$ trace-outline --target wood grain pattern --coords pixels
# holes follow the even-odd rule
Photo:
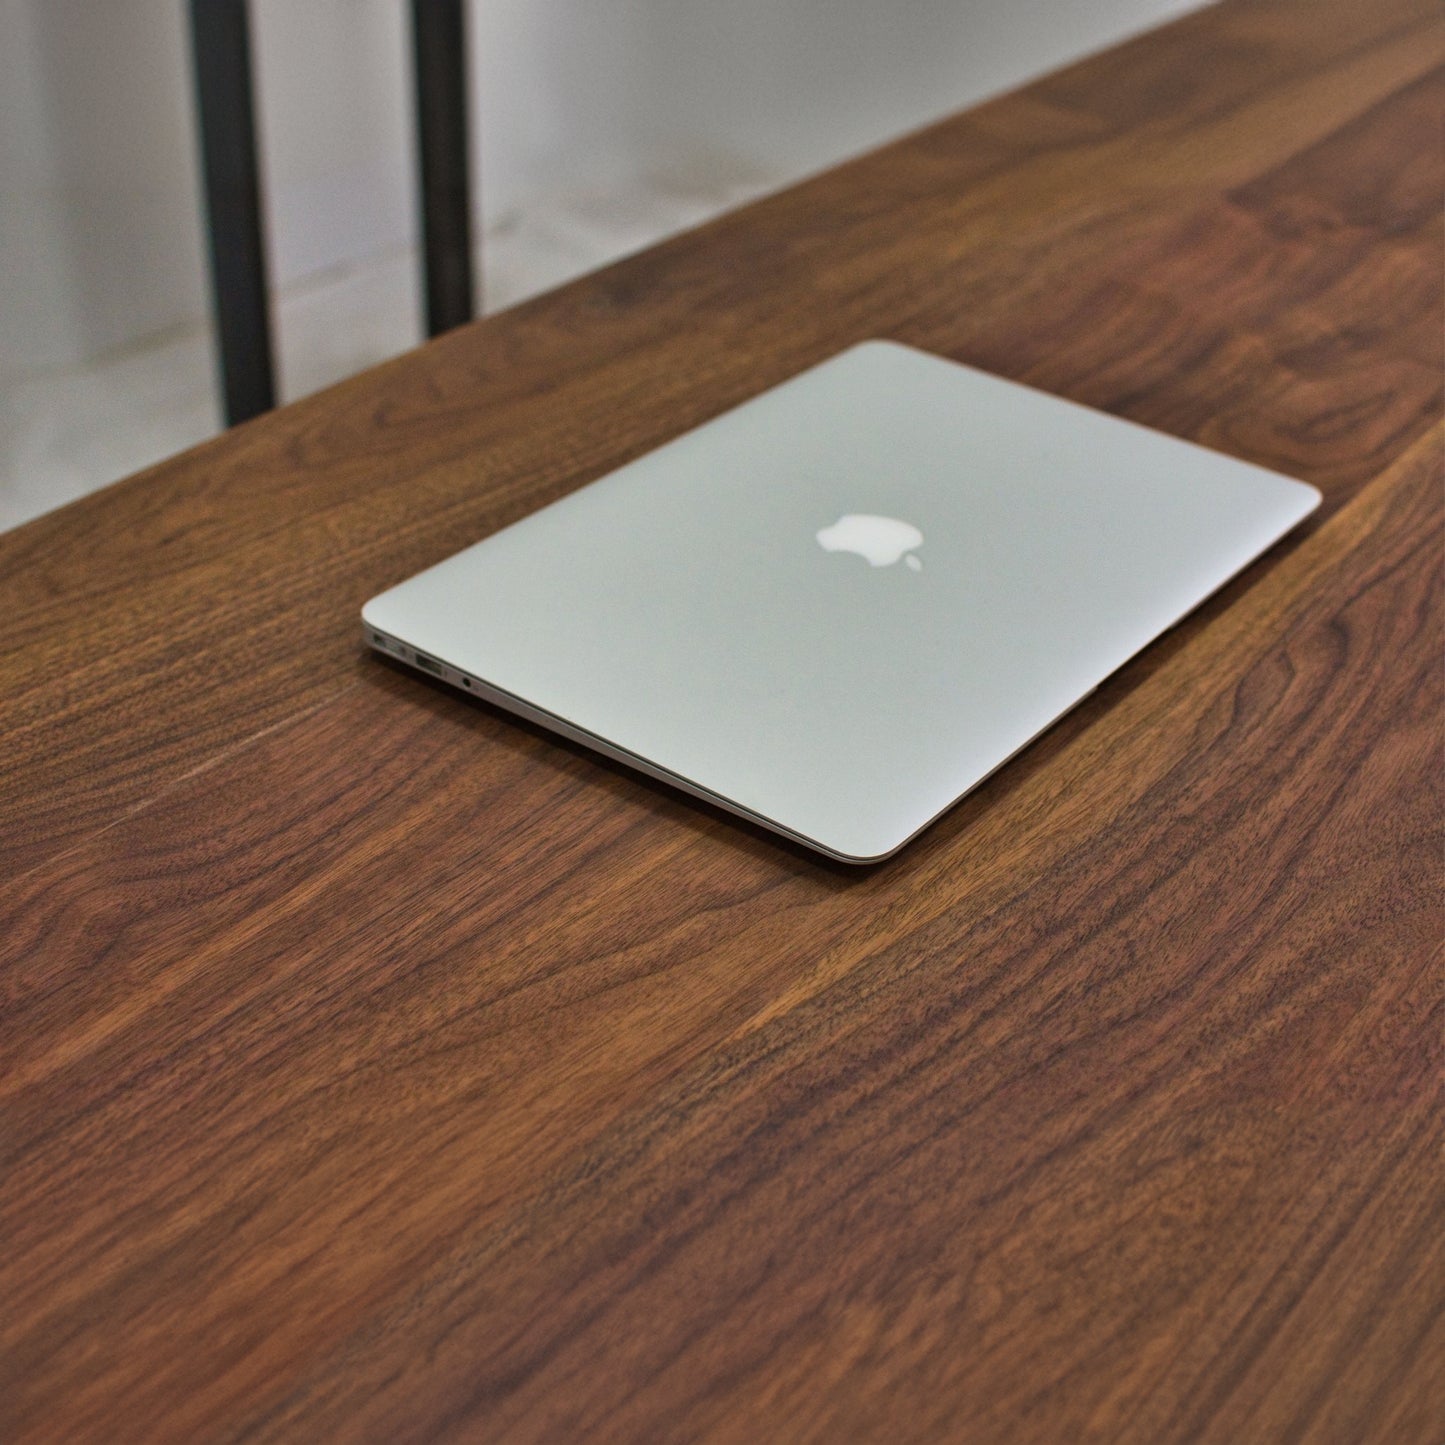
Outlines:
[[[250,425],[0,540],[5,726],[0,742],[0,1239],[0,1433],[7,1439],[1434,1441],[1445,1423],[1441,1142],[1441,118],[1445,25],[1430,5],[1270,2],[1216,6]],[[1321,517],[1209,602],[894,861],[871,871],[834,866],[358,653],[355,610],[370,593],[853,340],[889,334],[1308,478],[1327,493]]]

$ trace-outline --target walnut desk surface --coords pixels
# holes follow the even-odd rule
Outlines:
[[[0,538],[4,722],[0,751],[1,1433],[8,1440],[1438,1441],[1442,1400],[1441,1039],[1441,109],[1445,16],[1428,0],[1256,0],[1215,6],[383,366]],[[834,866],[364,654],[356,614],[365,597],[853,341],[874,335],[912,343],[1307,479],[1327,496],[1312,520],[899,856],[872,871]]]

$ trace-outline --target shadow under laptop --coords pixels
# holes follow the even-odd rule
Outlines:
[[[606,790],[621,807],[643,810],[669,827],[691,833],[708,846],[741,852],[751,859],[785,867],[793,876],[806,876],[830,890],[867,890],[886,880],[909,875],[957,847],[977,818],[999,805],[1100,716],[1092,697],[886,860],[857,864],[834,859],[746,818],[648,775],[480,698],[466,696],[445,683],[427,678],[404,665],[366,649],[358,650],[358,668],[363,684],[384,691],[391,699],[478,733],[478,746],[504,748],[529,766]]]

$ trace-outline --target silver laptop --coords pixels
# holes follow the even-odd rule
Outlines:
[[[1320,493],[1305,484],[896,343],[871,341],[841,353],[370,600],[362,611],[367,642],[378,651],[839,860],[868,863],[892,854],[1316,507]]]

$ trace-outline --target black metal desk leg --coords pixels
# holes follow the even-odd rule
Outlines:
[[[274,395],[266,273],[255,133],[248,21],[246,0],[188,0],[208,227],[214,312],[218,334],[225,419],[230,426],[273,407]]]
[[[472,272],[464,0],[412,0],[414,78],[419,144],[426,320],[428,334],[433,336],[469,320],[475,315]]]

